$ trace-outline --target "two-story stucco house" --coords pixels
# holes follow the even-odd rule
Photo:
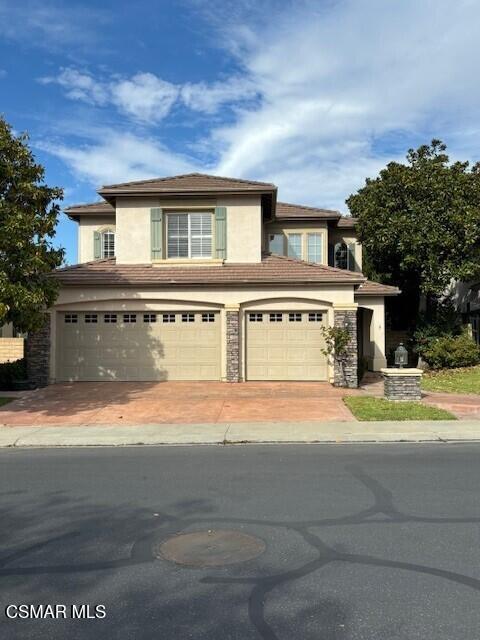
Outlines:
[[[399,290],[366,280],[362,273],[362,249],[356,238],[355,221],[335,211],[278,202],[275,184],[196,174],[104,186],[99,192],[103,202],[71,207],[65,212],[79,224],[78,264],[56,271],[61,287],[46,330],[33,341],[38,352],[49,343],[48,364],[48,381],[157,380],[323,380],[357,386],[357,357],[365,357],[373,371],[385,366],[384,297],[397,294]],[[340,368],[324,354],[323,326],[346,326],[351,336],[348,361]]]

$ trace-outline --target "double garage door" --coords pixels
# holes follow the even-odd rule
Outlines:
[[[221,320],[218,312],[95,312],[72,311],[58,314],[57,347],[57,381],[90,381],[113,380],[127,381],[198,380],[221,380]],[[246,312],[245,319],[246,362],[245,371],[247,380],[327,380],[327,359],[323,351],[325,344],[322,328],[326,323],[326,314],[321,312],[295,311]]]
[[[159,380],[219,380],[221,375],[220,366],[221,359],[220,348],[220,316],[218,312],[177,312],[173,313],[113,312],[71,312],[59,314],[57,353],[57,380],[71,380],[95,381],[100,380],[138,381]]]

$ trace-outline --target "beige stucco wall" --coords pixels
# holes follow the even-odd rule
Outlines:
[[[359,296],[354,298],[358,304],[359,308],[369,309],[372,313],[370,325],[364,333],[364,354],[368,361],[369,367],[372,371],[377,371],[386,366],[385,343],[385,309],[383,297],[367,297]]]
[[[352,286],[326,286],[320,287],[280,287],[274,289],[270,287],[240,288],[189,288],[172,290],[168,289],[147,289],[139,290],[116,288],[107,288],[103,289],[66,287],[61,290],[55,306],[51,311],[52,319],[52,335],[56,335],[57,311],[79,310],[104,311],[168,311],[196,309],[200,310],[217,309],[221,312],[222,332],[221,344],[222,354],[222,378],[226,380],[226,362],[225,311],[226,307],[238,307],[240,312],[240,337],[242,346],[241,363],[242,377],[245,377],[245,314],[249,309],[286,311],[298,309],[309,309],[322,310],[328,314],[328,323],[333,325],[333,308],[337,306],[354,304]],[[51,380],[55,382],[56,339],[51,341]],[[329,375],[333,380],[333,370],[330,366]]]
[[[115,230],[115,216],[82,216],[79,223],[78,232],[78,262],[81,263],[94,260],[94,232],[109,229]]]
[[[152,207],[161,207],[167,215],[169,211],[186,211],[208,209],[214,210],[215,206],[225,206],[227,210],[227,262],[259,262],[261,258],[262,223],[261,200],[259,196],[223,196],[225,197],[196,199],[188,198],[118,198],[116,208],[116,252],[117,264],[151,263],[150,225],[150,211]],[[189,261],[193,266],[197,261]]]
[[[263,243],[264,249],[268,251],[269,245],[269,234],[278,233],[283,233],[285,237],[285,242],[289,233],[297,233],[302,234],[302,259],[307,260],[307,233],[322,233],[322,264],[328,264],[328,227],[326,221],[290,222],[280,222],[276,221],[265,225],[263,237]],[[285,255],[287,253],[287,246],[285,243]]]

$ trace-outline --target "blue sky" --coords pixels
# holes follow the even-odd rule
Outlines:
[[[46,168],[47,183],[65,188],[65,204],[96,201],[96,188],[103,184],[196,171],[276,182],[281,200],[337,208],[346,212],[344,200],[390,160],[402,160],[407,149],[437,137],[447,142],[452,158],[478,159],[480,95],[477,68],[478,43],[480,39],[480,4],[475,0],[404,0],[400,3],[386,0],[283,0],[208,0],[113,2],[43,2],[0,0],[0,110],[17,132],[28,130],[36,157]],[[56,241],[66,247],[68,262],[76,261],[76,226],[62,215]]]

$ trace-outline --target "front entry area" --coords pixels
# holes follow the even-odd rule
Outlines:
[[[114,311],[98,312],[68,311],[57,314],[56,381],[108,381],[221,380],[221,339],[220,316],[218,312],[166,312],[158,313],[141,311],[125,312]]]
[[[321,351],[326,347],[322,329],[327,323],[327,313],[323,311],[270,311],[266,312],[246,312],[246,379],[253,381],[323,381],[328,379],[327,356]]]

